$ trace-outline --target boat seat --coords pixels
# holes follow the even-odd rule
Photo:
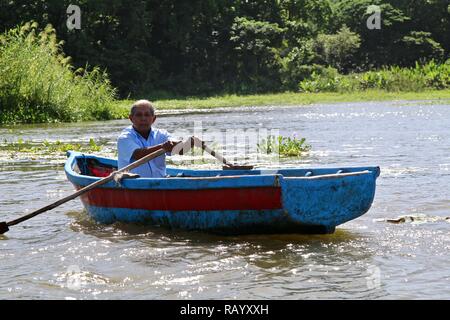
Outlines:
[[[113,172],[117,170],[117,167],[101,163],[101,162],[96,159],[84,157],[83,158],[77,159],[77,164],[82,174],[95,177],[99,177],[103,178],[108,176]]]

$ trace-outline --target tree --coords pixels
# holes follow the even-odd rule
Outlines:
[[[450,50],[450,10],[448,0],[78,0],[0,0],[0,30],[7,30],[32,19],[42,25],[53,24],[59,39],[64,40],[64,52],[71,57],[75,67],[97,66],[108,71],[112,84],[120,89],[121,96],[156,96],[213,94],[227,92],[248,92],[292,88],[319,64],[336,66],[342,71],[365,70],[388,65],[412,66],[416,60],[447,58]],[[68,30],[66,9],[70,3],[81,7],[81,30]],[[367,10],[370,5],[378,5],[381,10],[381,29],[369,30],[366,23],[371,14]]]
[[[426,62],[431,60],[442,61],[444,56],[444,50],[439,43],[431,38],[431,33],[427,32],[423,32],[412,31],[406,36],[402,38],[401,42],[405,47],[409,54],[402,57],[401,62],[404,65],[411,65],[418,61]]]
[[[360,47],[361,40],[359,35],[351,31],[348,27],[344,25],[337,34],[330,35],[320,34],[315,41],[315,46],[318,57],[329,66],[331,66],[337,69],[341,72],[348,72],[354,66],[355,62],[354,58],[356,53]]]
[[[285,0],[280,2],[280,6],[284,13],[285,21],[302,21],[307,23],[316,33],[329,31],[330,24],[333,18],[332,5],[329,0]]]
[[[282,44],[284,29],[277,24],[261,21],[250,20],[243,17],[237,17],[231,28],[231,36],[230,40],[233,44],[236,60],[236,75],[240,81],[245,85],[240,88],[244,91],[251,89],[260,92],[267,91],[280,86],[280,77],[279,72],[281,68],[281,63],[278,49]]]

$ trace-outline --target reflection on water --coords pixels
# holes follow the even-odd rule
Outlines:
[[[358,233],[343,229],[337,229],[334,234],[316,235],[291,234],[247,235],[234,235],[230,236],[213,234],[197,231],[171,230],[164,228],[132,223],[116,223],[109,225],[99,224],[89,217],[84,210],[69,212],[66,214],[74,219],[69,227],[75,232],[82,232],[99,238],[120,239],[138,238],[151,239],[157,242],[161,240],[186,241],[197,244],[201,246],[210,243],[215,243],[219,242],[230,243],[239,242],[254,243],[260,246],[274,247],[280,245],[283,247],[287,242],[306,245],[311,243],[332,244],[342,243],[355,240],[363,236]]]
[[[378,298],[377,290],[367,288],[367,278],[372,256],[367,244],[369,240],[363,233],[342,229],[331,235],[267,235],[221,236],[198,232],[171,231],[165,229],[133,224],[124,224],[118,223],[107,226],[100,225],[90,219],[82,212],[73,212],[71,227],[75,232],[91,236],[104,244],[124,247],[120,257],[133,265],[134,270],[145,270],[148,276],[139,280],[156,289],[164,288],[165,294],[161,296],[150,296],[154,298],[219,298],[224,295],[237,298],[236,285],[242,290],[249,290],[247,299],[254,295],[260,298],[309,298],[319,282],[326,286],[333,285],[335,276],[346,274],[351,277],[351,281],[344,281],[349,287],[341,292],[342,297],[351,297],[357,294],[366,297]],[[323,298],[327,298],[328,292],[322,288],[316,293]],[[255,290],[255,281],[261,286],[261,290]],[[215,284],[213,292],[209,289]],[[126,243],[133,243],[132,248]]]
[[[292,107],[247,108],[225,113],[211,112],[205,114],[173,115],[159,118],[159,125],[179,137],[196,122],[201,121],[206,139],[213,142],[213,130],[268,128],[280,130],[280,134],[304,136],[313,147],[311,154],[303,159],[284,159],[281,165],[287,167],[307,167],[378,165],[382,168],[375,201],[371,210],[366,215],[339,227],[333,235],[267,235],[221,236],[195,232],[176,231],[133,224],[99,225],[87,216],[78,199],[12,228],[8,234],[0,237],[0,298],[103,299],[123,298],[148,299],[307,299],[450,298],[450,277],[446,272],[449,261],[450,238],[449,234],[450,200],[449,180],[450,106],[395,102]],[[33,159],[19,155],[8,159],[0,149],[0,221],[10,220],[74,192],[63,172],[64,157]],[[88,141],[91,137],[107,141],[107,153],[113,155],[116,136],[128,121],[0,128],[0,135],[9,141],[21,137],[26,140]],[[207,163],[197,163],[197,167],[218,167],[212,159]],[[245,145],[238,141],[238,146],[230,156],[239,155]],[[258,166],[271,166],[270,160],[262,159]],[[174,164],[179,166],[181,159],[175,159]]]

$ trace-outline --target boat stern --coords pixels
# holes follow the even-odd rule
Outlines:
[[[376,186],[376,180],[380,173],[380,169],[376,166],[375,168],[362,171],[305,177],[285,178],[281,181],[283,207],[294,222],[301,223],[306,225],[321,226],[333,232],[335,227],[349,221],[359,217],[367,212],[370,208],[374,199]]]

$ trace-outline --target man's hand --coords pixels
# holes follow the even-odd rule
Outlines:
[[[169,141],[165,142],[162,146],[163,149],[168,152],[171,152],[174,147],[178,144],[182,142],[183,141]]]

